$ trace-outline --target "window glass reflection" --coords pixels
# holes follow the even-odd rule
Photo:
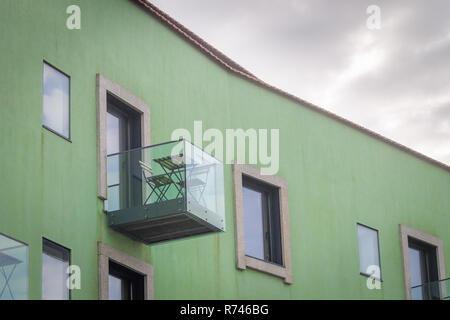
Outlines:
[[[21,300],[28,299],[28,246],[25,244],[12,239],[4,235],[0,234],[0,300]]]
[[[263,218],[262,197],[262,193],[245,187],[243,187],[244,220],[244,231],[245,251],[246,255],[264,260],[264,239]]]
[[[69,264],[70,251],[67,249],[49,241],[44,239],[43,243],[42,266],[42,300],[69,300],[69,289],[67,285],[67,280],[69,276],[67,272]]]
[[[43,73],[43,125],[68,139],[70,135],[69,128],[69,81],[69,77],[49,65],[44,62]]]
[[[410,267],[411,281],[411,285],[412,287],[417,286],[422,284],[423,282],[422,276],[423,272],[421,264],[422,259],[421,255],[421,251],[413,248],[409,248]]]
[[[109,300],[121,300],[123,299],[122,292],[123,288],[122,279],[119,278],[111,275],[109,275]]]
[[[378,240],[378,233],[376,230],[357,224],[358,242],[359,255],[360,267],[360,272],[364,274],[369,274],[369,266],[375,266],[380,267],[379,259]]]

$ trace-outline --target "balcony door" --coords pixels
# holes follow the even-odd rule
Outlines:
[[[437,294],[438,297],[440,292],[433,292],[434,290],[430,283],[438,280],[438,265],[436,251],[436,247],[417,240],[412,239],[410,238],[408,242],[409,248],[410,269],[411,279],[411,286],[413,290],[414,299],[427,299],[432,298]]]
[[[113,96],[108,95],[107,104],[107,152],[108,158],[107,162],[108,172],[108,211],[113,211],[118,210],[124,207],[129,207],[132,203],[140,201],[141,195],[141,190],[140,173],[138,172],[136,164],[140,157],[139,151],[125,152],[127,151],[141,147],[141,115]]]

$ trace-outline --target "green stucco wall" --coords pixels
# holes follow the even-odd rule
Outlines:
[[[72,263],[81,266],[82,290],[73,290],[72,299],[96,299],[98,295],[97,259],[97,241],[103,241],[134,256],[152,263],[155,269],[155,299],[220,299],[224,298],[249,299],[265,298],[272,299],[334,298],[355,299],[404,299],[403,276],[399,232],[399,222],[444,239],[445,264],[450,268],[450,173],[238,77],[219,66],[150,15],[128,0],[1,0],[0,5],[0,155],[0,231],[29,244],[29,295],[32,300],[41,298],[41,241],[45,237],[72,249]],[[97,198],[96,73],[102,74],[148,103],[151,108],[151,143],[169,141],[172,130],[179,128],[193,129],[194,120],[202,120],[205,128],[280,128],[280,176],[288,181],[293,275],[293,285],[286,285],[279,278],[251,270],[240,271],[235,268],[233,196],[231,166],[225,165],[225,190],[227,229],[225,233],[168,242],[148,247],[126,238],[107,227],[101,201]],[[44,59],[71,76],[71,143],[42,128],[42,65]],[[382,290],[367,290],[365,277],[359,275],[359,266],[356,227],[358,221],[379,230],[381,262],[383,279]],[[66,9],[72,3],[81,7],[81,30],[68,30]]]

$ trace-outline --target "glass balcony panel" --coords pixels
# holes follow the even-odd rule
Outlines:
[[[450,278],[446,279],[427,283],[418,286],[412,287],[412,300],[450,300]]]
[[[109,186],[108,188],[107,195],[108,199],[107,201],[106,210],[113,211],[119,210],[120,208],[120,192],[119,185],[114,185],[116,186]]]
[[[223,178],[223,164],[219,161],[201,149],[187,141],[185,141],[186,176],[187,202],[188,211],[207,220],[213,221],[220,229],[225,230],[224,191]]]
[[[108,156],[108,194],[107,207],[110,226],[146,243],[155,242],[197,234],[220,231],[225,230],[224,194],[223,179],[223,164],[219,161],[199,148],[184,140],[180,140],[132,150]],[[134,230],[130,233],[131,226]]]
[[[424,300],[423,295],[423,286],[419,286],[417,287],[413,287],[412,290],[412,300]]]
[[[440,281],[440,285],[439,285],[441,296],[441,300],[450,300],[450,278],[447,278],[447,279]]]
[[[22,243],[5,236],[0,233],[0,300],[23,300],[28,299],[28,246]]]

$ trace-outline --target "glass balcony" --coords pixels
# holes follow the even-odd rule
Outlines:
[[[412,287],[412,300],[450,300],[450,278],[447,279],[431,282],[418,286]]]
[[[108,223],[111,228],[136,240],[147,244],[174,239],[215,232],[225,231],[223,164],[212,156],[185,140],[179,140],[137,149],[107,156],[108,179],[107,210]]]

